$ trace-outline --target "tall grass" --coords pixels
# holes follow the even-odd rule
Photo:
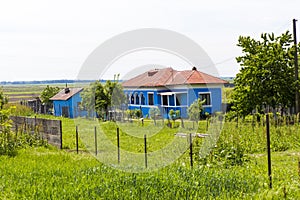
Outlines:
[[[218,141],[206,158],[200,158],[199,153],[205,138],[194,138],[193,143],[194,149],[194,166],[192,170],[189,164],[189,154],[188,150],[171,165],[149,172],[139,173],[125,172],[99,162],[99,158],[83,151],[78,154],[67,149],[75,149],[75,125],[78,125],[82,140],[79,145],[81,150],[90,150],[94,154],[93,135],[94,127],[100,124],[95,120],[86,121],[92,128],[85,127],[82,123],[70,119],[61,118],[63,123],[63,131],[64,147],[68,151],[38,147],[28,147],[19,151],[16,157],[0,156],[0,199],[273,199],[300,199],[299,189],[298,162],[299,153],[298,125],[278,126],[272,125],[271,132],[273,183],[273,189],[268,189],[267,162],[266,156],[265,127],[261,124],[244,123],[226,122],[224,125]],[[109,122],[101,122],[102,127],[98,129],[99,156],[103,154],[107,146],[103,141],[109,141],[116,147],[116,128],[120,127],[121,148],[130,152],[140,153],[143,149],[143,136],[145,132],[149,137],[149,152],[154,152],[171,141],[175,133],[184,129],[180,128],[172,129],[165,127],[153,127],[152,121],[146,121],[143,128],[140,124],[121,124]],[[111,154],[117,166],[116,148]],[[187,125],[188,131],[199,132],[203,131],[189,129],[192,124]],[[206,129],[206,122],[200,122],[202,129]],[[106,134],[100,136],[101,132]]]

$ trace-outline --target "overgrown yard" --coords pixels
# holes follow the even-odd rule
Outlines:
[[[143,127],[140,121],[122,123],[104,122],[99,123],[93,120],[74,120],[61,118],[63,123],[63,144],[64,150],[60,150],[50,147],[27,147],[18,151],[17,155],[12,157],[6,156],[0,156],[0,199],[242,199],[284,199],[300,199],[300,180],[298,164],[300,145],[299,132],[299,125],[284,125],[275,127],[275,123],[271,125],[272,166],[273,188],[269,190],[269,181],[267,173],[267,167],[265,127],[261,124],[226,122],[218,141],[208,156],[200,157],[199,152],[205,143],[203,138],[193,138],[193,168],[190,167],[189,149],[173,163],[165,167],[152,171],[140,173],[115,169],[98,161],[105,154],[107,142],[112,143],[115,147],[117,143],[116,128],[120,128],[120,142],[121,150],[141,154],[144,150],[144,133],[148,138],[148,149],[149,153],[156,151],[173,141],[175,133],[182,132],[196,132],[191,122],[186,122],[185,130],[179,127],[171,129],[161,124],[154,126],[152,121],[146,121]],[[98,142],[98,154],[95,158],[94,139],[94,126],[97,126]],[[78,125],[78,130],[80,137],[79,154],[76,153],[75,124]],[[206,121],[202,121],[198,132],[206,132]],[[117,164],[117,149],[113,149],[112,156],[116,166]],[[188,143],[188,138],[182,138],[178,140]],[[125,155],[121,153],[121,166]],[[151,158],[148,164],[151,168]]]

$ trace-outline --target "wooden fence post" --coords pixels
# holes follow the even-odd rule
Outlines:
[[[63,135],[62,130],[62,122],[60,119],[59,122],[60,128],[59,126],[60,130],[60,149],[63,149],[63,142],[62,133]]]
[[[97,130],[95,125],[94,129],[94,133],[95,143],[95,154],[97,157]]]
[[[146,133],[144,136],[144,146],[145,160],[145,166],[147,169],[148,164],[147,159],[147,142]]]
[[[191,133],[189,134],[190,138],[189,142],[190,144],[190,165],[192,169],[193,167],[193,151],[192,138],[192,134]]]
[[[119,129],[117,126],[117,142],[118,156],[118,163],[120,163],[120,142],[119,133]]]
[[[268,162],[268,169],[269,183],[269,187],[272,188],[272,181],[271,166],[271,157],[270,142],[270,135],[269,120],[269,116],[267,112],[266,117],[266,130],[267,142],[267,146]]]
[[[78,126],[76,126],[76,147],[77,155],[79,151],[78,146]]]

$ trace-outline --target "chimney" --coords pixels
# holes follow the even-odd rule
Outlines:
[[[65,93],[66,94],[70,92],[70,90],[67,85],[67,84],[66,82]]]
[[[65,89],[65,94],[69,93],[70,91],[70,90],[67,86]]]
[[[152,71],[148,71],[148,76],[152,76],[156,74],[158,71],[159,70],[150,70]]]

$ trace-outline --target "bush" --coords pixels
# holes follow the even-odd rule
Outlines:
[[[10,107],[10,108],[0,110],[0,155],[4,155],[13,156],[17,155],[17,150],[21,148],[25,148],[28,146],[47,146],[47,142],[40,138],[40,136],[36,134],[36,132],[32,134],[30,133],[25,133],[21,134],[17,133],[13,133],[11,130],[12,123],[9,117],[10,117],[11,113],[14,113],[15,108],[14,107]]]
[[[22,105],[15,103],[17,104],[6,104],[4,107],[4,109],[7,109],[11,108],[11,110],[10,114],[14,116],[30,116],[34,114],[34,112],[31,108],[24,105]]]

